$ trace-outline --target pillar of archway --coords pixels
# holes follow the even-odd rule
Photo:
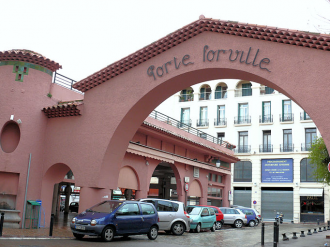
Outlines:
[[[79,212],[80,213],[94,205],[102,201],[111,199],[111,190],[109,189],[100,188],[90,187],[81,187],[80,190],[79,209],[78,213]]]

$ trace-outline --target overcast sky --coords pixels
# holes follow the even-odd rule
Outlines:
[[[54,1],[40,0],[18,0],[12,1],[0,0],[1,19],[0,28],[0,51],[15,49],[27,49],[40,53],[48,58],[61,64],[63,68],[57,72],[78,81],[136,51],[178,29],[198,19],[201,14],[208,18],[237,21],[247,23],[315,32],[325,27],[330,27],[318,16],[330,17],[330,4],[323,0],[204,0],[200,1],[190,0],[168,0],[164,1],[150,0],[122,0],[118,1],[110,0],[93,0],[88,1],[80,0],[58,0]]]

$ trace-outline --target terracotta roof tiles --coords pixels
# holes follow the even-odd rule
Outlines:
[[[61,102],[58,104],[54,106],[45,108],[42,110],[48,118],[65,117],[73,116],[77,116],[81,115],[80,109],[77,107],[83,104],[83,102],[81,101],[73,101],[71,102]]]
[[[42,66],[54,72],[55,71],[63,67],[58,63],[45,57],[40,54],[33,51],[21,49],[12,49],[14,50],[4,51],[0,51],[0,61],[19,61],[31,63]]]
[[[102,83],[126,71],[175,46],[205,31],[213,32],[250,38],[273,42],[281,43],[290,45],[301,46],[307,48],[317,49],[326,51],[330,51],[330,35],[307,32],[267,26],[230,21],[218,20],[208,18],[200,17],[200,19],[183,27],[161,39],[114,63],[73,85],[75,89],[85,92]]]

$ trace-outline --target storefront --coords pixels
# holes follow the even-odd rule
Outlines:
[[[324,199],[323,188],[300,188],[299,194],[300,196],[300,222],[324,222]]]

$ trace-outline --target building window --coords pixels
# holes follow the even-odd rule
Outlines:
[[[282,115],[281,122],[289,121],[293,121],[293,116],[292,109],[291,100],[283,100],[282,103]]]
[[[221,86],[217,86],[215,92],[215,99],[218,99],[227,98],[227,87]]]
[[[187,88],[189,89],[185,89],[181,91],[179,99],[179,102],[193,101],[194,97],[193,96],[193,89],[191,88]]]
[[[314,140],[315,140],[317,136],[316,132],[316,128],[306,128],[305,131],[305,145],[302,145],[302,150],[300,151],[310,151],[311,149],[312,144]]]
[[[246,84],[242,84],[242,96],[251,96],[252,94],[252,84],[250,83],[244,83]]]
[[[305,112],[300,113],[300,120],[311,120],[310,116],[304,111]]]
[[[200,107],[200,116],[198,121],[197,122],[197,126],[200,127],[205,126],[209,126],[208,119],[208,111],[206,106],[202,106],[204,107]]]
[[[219,141],[218,145],[220,143],[221,144],[225,137],[225,132],[220,132],[218,134],[217,132],[218,143]]]
[[[235,124],[244,124],[251,123],[251,118],[250,120],[249,114],[248,103],[242,103],[238,104],[238,117],[236,121],[235,119]]]
[[[292,137],[292,130],[290,129],[286,129],[288,130],[283,130],[283,144],[281,148],[281,152],[293,152],[294,146],[293,148]]]
[[[274,89],[267,86],[265,88],[265,94],[272,94],[274,91]]]
[[[305,158],[301,160],[300,165],[300,181],[303,182],[319,182],[322,180],[317,180],[314,176],[316,170],[316,166],[310,163],[310,159]]]
[[[246,131],[242,132],[239,132],[238,149],[238,153],[246,153],[250,152],[250,149],[248,143],[248,132]]]
[[[262,102],[262,112],[261,123],[269,123],[273,122],[271,112],[271,102]]]
[[[261,147],[260,152],[272,152],[273,150],[271,142],[271,132],[270,130],[267,130],[263,131],[263,143]]]
[[[208,197],[217,197],[222,198],[222,190],[221,188],[209,187],[208,188]]]
[[[211,89],[209,85],[203,85],[200,90],[200,95],[199,100],[210,100],[211,98]]]
[[[181,111],[181,120],[180,122],[186,125],[191,126],[190,115],[190,108],[182,108]]]
[[[252,182],[252,163],[249,161],[240,161],[234,164],[234,182]]]
[[[226,125],[225,110],[225,105],[218,105],[217,108],[217,118],[215,122],[215,126],[224,125]]]

